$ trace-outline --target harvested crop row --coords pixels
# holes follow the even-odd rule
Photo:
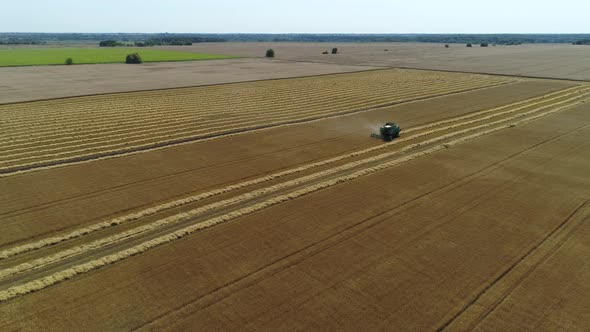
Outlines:
[[[186,137],[186,134],[198,135],[201,131],[196,130],[204,127],[208,129],[218,129],[221,131],[232,130],[232,124],[212,128],[211,125],[228,122],[224,120],[216,121],[204,121],[195,126],[191,124],[182,124],[171,129],[163,129],[167,126],[154,124],[143,128],[130,134],[123,130],[116,130],[108,133],[109,143],[120,141],[121,143],[136,142],[134,139],[148,137],[154,141],[158,141],[162,138],[169,139],[176,137]],[[15,157],[28,154],[26,150],[35,149],[36,154],[43,152],[54,152],[66,147],[70,143],[69,141],[58,143],[49,143],[43,144],[43,147],[34,146],[18,148],[26,144],[18,145],[14,145],[9,148],[3,150],[5,154],[0,159],[11,160]],[[91,138],[85,138],[82,135],[63,138],[65,140],[76,138],[76,147],[92,146],[100,144],[103,139],[97,135],[86,135]],[[558,94],[563,96],[581,91],[578,87],[574,87],[540,97],[537,98],[545,99],[545,101],[552,100],[547,98]],[[250,116],[240,116],[232,117],[236,122],[240,120],[240,124],[251,123],[257,122],[246,122],[252,119]],[[288,113],[290,118],[296,118],[295,115],[302,115],[308,114],[304,111],[294,111]],[[269,119],[284,118],[283,114],[277,114],[263,118],[269,120]],[[416,98],[420,95],[412,95],[411,98]],[[9,153],[17,149],[18,153]],[[149,128],[153,129],[156,127],[157,131],[149,130]],[[116,132],[124,132],[121,134],[112,134]],[[524,103],[529,101],[523,101],[519,103]],[[511,105],[501,107],[511,107]],[[316,115],[321,115],[321,112]],[[56,140],[61,141],[62,139]]]
[[[171,128],[164,125],[159,126],[155,124],[147,128],[141,128],[132,132],[125,131],[121,134],[113,134],[113,132],[105,132],[104,136],[94,135],[89,140],[79,136],[70,136],[65,142],[57,143],[36,142],[42,146],[36,145],[22,148],[22,145],[7,145],[3,155],[0,159],[0,164],[5,161],[14,162],[26,159],[16,157],[31,155],[30,159],[35,158],[54,157],[62,150],[66,150],[65,154],[69,154],[100,149],[109,151],[117,145],[105,144],[119,141],[121,146],[126,148],[130,145],[139,146],[138,142],[149,142],[153,143],[187,137],[196,137],[205,133],[209,134],[215,131],[221,132],[232,131],[238,123],[241,129],[250,125],[256,126],[262,123],[275,120],[277,122],[297,120],[313,117],[336,114],[343,111],[353,110],[358,107],[363,107],[362,102],[348,103],[346,107],[333,106],[326,109],[308,110],[290,110],[275,112],[270,115],[264,111],[232,116],[232,122],[228,123],[226,119],[203,121],[190,121]],[[448,91],[431,90],[428,94],[411,94],[400,96],[398,103],[438,93],[447,93]],[[71,144],[75,144],[76,150],[68,150]],[[97,146],[90,149],[79,149],[87,146]],[[42,154],[49,152],[52,154]]]
[[[101,140],[100,135],[85,135],[90,132],[91,134],[92,130],[88,131],[88,130],[82,134],[74,136],[69,137],[65,137],[58,139],[52,139],[52,141],[57,143],[43,144],[44,147],[59,146],[68,143],[64,142],[59,143],[59,141],[64,140],[69,140],[75,137],[77,138],[77,142],[81,142],[81,138],[88,137],[90,138],[84,140],[84,141]],[[126,134],[116,134],[114,133],[121,132],[125,133],[126,131],[120,127],[116,129],[108,132],[109,138],[118,137],[124,137]],[[0,149],[6,152],[17,150],[22,146],[26,146],[26,143],[21,144],[11,144],[11,147],[2,149],[2,146]],[[161,126],[161,124],[153,124],[149,126],[144,126],[144,129],[151,127]],[[202,122],[198,122],[200,127],[203,123],[210,123],[207,121]],[[185,123],[188,121],[180,119],[181,122]],[[190,125],[184,124],[182,127],[186,127]],[[51,138],[51,135],[48,135],[47,138]],[[163,118],[161,122],[165,122]],[[182,128],[180,126],[179,125],[178,129]],[[61,134],[56,134],[56,137]],[[35,147],[29,147],[32,148],[37,148]],[[27,144],[32,144],[31,142]]]
[[[202,87],[118,94],[109,95],[108,101],[102,96],[94,96],[79,98],[71,98],[64,100],[56,100],[44,101],[35,103],[40,112],[46,111],[68,115],[77,115],[81,106],[88,104],[95,105],[100,109],[101,104],[105,105],[116,106],[127,103],[132,105],[138,102],[147,105],[146,98],[150,97],[162,101],[164,105],[179,99],[182,103],[203,100],[210,96],[219,101],[243,98],[253,98],[257,96],[264,96],[267,91],[272,90],[272,92],[280,94],[294,92],[311,92],[325,89],[328,84],[332,89],[352,86],[356,87],[370,85],[375,86],[374,82],[391,89],[397,89],[404,86],[410,86],[422,83],[433,82],[439,83],[447,81],[455,81],[473,78],[484,78],[489,76],[440,73],[433,72],[429,73],[407,70],[388,70],[359,73],[353,75],[347,74],[337,74],[319,78],[315,77],[263,82],[251,82]],[[40,113],[28,114],[22,110],[22,104],[13,104],[11,105],[3,105],[2,109],[6,115],[14,114],[16,119],[27,116],[29,120],[34,120]]]
[[[149,129],[141,128],[131,132],[125,132],[117,134],[107,132],[94,134],[88,140],[78,136],[70,136],[60,142],[41,142],[5,146],[0,162],[15,162],[28,159],[42,159],[46,157],[54,157],[65,154],[72,154],[85,151],[95,151],[100,149],[106,152],[117,148],[113,143],[119,142],[121,148],[127,149],[132,146],[137,147],[146,143],[158,143],[190,138],[197,139],[201,136],[211,136],[217,134],[234,131],[236,129],[250,129],[250,127],[257,127],[262,123],[273,121],[273,125],[296,121],[306,121],[317,118],[335,116],[345,113],[367,110],[358,108],[364,106],[362,102],[353,102],[344,106],[336,105],[325,109],[299,110],[295,109],[276,112],[270,115],[265,112],[254,112],[250,114],[230,116],[233,121],[229,122],[225,119],[198,121],[187,121],[175,127],[170,128],[163,125],[159,126],[153,125]],[[429,94],[411,94],[400,96],[396,103],[406,102],[426,97],[431,97],[435,94],[446,94],[450,91],[431,90]],[[75,145],[76,150],[71,150],[70,145]],[[66,153],[59,154],[64,149]],[[23,155],[27,158],[17,158]],[[78,130],[82,133],[86,131]],[[473,89],[478,87],[469,87]]]
[[[270,89],[265,89],[247,97],[238,97],[230,95],[217,95],[213,92],[210,93],[206,90],[198,91],[199,100],[177,100],[173,99],[167,100],[158,99],[149,95],[144,96],[140,99],[131,97],[127,100],[114,103],[106,98],[101,102],[92,99],[92,102],[75,105],[75,113],[62,115],[61,111],[72,107],[70,100],[64,100],[62,105],[47,109],[41,106],[39,102],[27,103],[19,105],[22,112],[13,116],[4,112],[1,121],[14,126],[24,121],[32,126],[38,126],[47,124],[47,118],[56,120],[60,123],[67,123],[72,120],[86,121],[87,116],[91,116],[95,113],[99,113],[106,118],[110,114],[122,119],[129,115],[123,110],[140,109],[141,115],[160,110],[177,111],[169,105],[180,106],[190,109],[242,109],[248,105],[256,105],[275,100],[283,100],[288,103],[312,100],[321,100],[326,93],[335,98],[345,98],[355,94],[361,99],[364,93],[380,91],[385,95],[393,95],[399,90],[425,85],[409,78],[409,83],[415,83],[393,88],[378,81],[365,86],[359,83],[355,84],[351,82],[344,85],[329,85],[299,92],[294,89],[286,91],[277,91]],[[448,81],[432,81],[429,87],[464,83],[485,83],[497,83],[510,81],[488,79],[484,76],[473,79],[459,79]],[[46,119],[41,121],[41,115]],[[30,119],[32,114],[37,116]],[[118,118],[111,118],[113,122]],[[263,98],[257,99],[260,94]],[[302,95],[308,97],[302,99]],[[297,85],[295,81],[291,84]]]
[[[107,150],[99,153],[87,155],[78,155],[62,158],[44,159],[29,163],[14,165],[0,168],[0,173],[13,173],[17,171],[68,163],[114,156],[136,151],[142,151],[151,150],[155,148],[201,139],[222,135],[227,133],[216,131],[210,131],[202,134],[197,137],[193,136],[184,137],[172,140],[170,139],[143,146],[131,146],[126,142],[124,149],[117,149]],[[239,126],[237,132],[247,131],[263,128],[291,123],[306,122],[316,119],[344,115],[354,112],[358,112],[366,110],[353,110],[355,109],[343,113],[315,115],[288,121],[284,120],[269,123],[265,122],[259,124],[255,123],[249,127]],[[236,132],[233,128],[228,130],[228,133],[234,133]],[[429,98],[434,96],[425,96]]]
[[[542,117],[562,111],[564,107],[541,113],[512,124],[492,128],[464,137],[409,155],[405,157],[359,170],[352,173],[305,187],[290,193],[278,196],[264,201],[208,220],[156,238],[116,253],[107,255],[95,260],[77,265],[30,282],[0,291],[0,301],[6,301],[33,292],[37,291],[71,278],[77,275],[85,273],[147,251],[161,245],[187,236],[200,230],[250,214],[271,206],[313,193],[326,188],[386,169],[458,144],[516,125],[532,121]]]
[[[463,83],[450,86],[436,86],[427,91],[414,88],[396,91],[395,99],[378,93],[374,99],[369,98],[374,94],[368,93],[363,95],[361,102],[356,98],[352,98],[341,103],[336,103],[327,96],[321,101],[312,101],[294,104],[290,103],[282,105],[276,101],[272,101],[268,104],[253,105],[251,109],[243,108],[236,110],[223,109],[221,114],[218,110],[213,111],[206,109],[198,110],[190,109],[186,112],[181,104],[172,114],[164,110],[155,111],[155,115],[144,115],[139,119],[135,114],[140,110],[134,109],[127,112],[123,111],[129,118],[124,122],[111,120],[103,116],[93,121],[91,127],[86,128],[87,123],[80,123],[74,128],[61,120],[54,123],[44,122],[43,127],[37,127],[33,133],[29,132],[30,124],[26,122],[21,123],[22,128],[17,132],[11,133],[5,132],[4,136],[10,138],[7,147],[12,148],[33,142],[44,143],[58,139],[70,139],[91,136],[110,135],[119,132],[131,132],[160,125],[166,127],[176,127],[216,120],[221,121],[227,121],[227,117],[232,117],[257,113],[269,114],[268,109],[276,109],[272,114],[302,109],[317,110],[332,108],[340,109],[344,107],[350,109],[350,105],[355,103],[363,107],[373,104],[378,105],[402,100],[412,96],[440,93],[462,89],[472,89],[481,86],[486,88],[489,84],[468,84]],[[18,126],[14,124],[10,127],[14,130]],[[86,113],[82,109],[80,113]]]
[[[127,116],[131,116],[132,119],[139,119],[143,118],[143,112],[146,110],[150,110],[150,107],[139,104],[132,104],[133,109],[135,109],[137,113],[133,113],[130,115],[127,113],[123,113]],[[99,115],[90,114],[86,114],[85,109],[83,108],[79,108],[78,111],[86,116],[84,117],[84,121],[88,123],[88,117],[96,117]],[[29,121],[25,121],[25,125],[29,128],[34,127],[38,130],[33,131],[36,133],[39,132],[39,128]],[[47,118],[40,122],[43,125],[49,125],[54,126],[50,122],[51,118]],[[110,103],[106,106],[119,109],[126,104],[118,105],[111,105]],[[176,114],[176,103],[172,103],[168,105],[169,108],[174,107],[174,112],[170,112]],[[239,103],[239,110],[246,109],[244,103]],[[224,112],[228,109],[227,105],[222,105],[221,110]],[[19,123],[14,123],[8,128],[16,128]],[[62,121],[58,121],[56,124],[62,126],[66,120]],[[348,96],[355,90],[354,89],[346,91]],[[100,118],[94,120],[100,121],[104,115],[101,111]],[[301,101],[307,101],[309,96],[305,96]],[[335,92],[331,93],[331,97],[334,98],[336,94]],[[28,113],[35,113],[35,110],[31,109]],[[158,114],[161,115],[163,110],[158,110]],[[259,107],[259,104],[251,104],[255,107]],[[34,102],[29,106],[35,107]],[[2,135],[8,135],[9,133],[8,131]],[[397,89],[395,92],[389,92],[389,94],[393,93],[397,93]],[[205,106],[203,106],[206,111],[207,108]],[[19,119],[19,121],[24,121],[24,120]],[[65,127],[60,129],[67,129]],[[24,108],[27,105],[23,105]],[[138,116],[140,113],[142,116]]]
[[[53,237],[0,252],[0,258],[4,258],[58,243],[74,238],[86,235],[98,230],[125,223],[169,209],[252,185],[268,181],[316,167],[327,165],[345,159],[361,155],[421,137],[487,120],[497,116],[493,114],[481,118],[464,122],[457,122],[450,126],[427,131],[397,140],[391,143],[370,148],[292,169],[205,193],[193,196],[158,206],[80,229],[60,237]],[[272,192],[346,170],[392,157],[418,147],[439,142],[453,137],[513,120],[536,113],[542,110],[579,100],[579,96],[537,108],[518,115],[477,126],[468,128],[437,137],[396,150],[350,163],[284,183],[255,191],[220,202],[215,203],[196,209],[202,213],[209,212],[215,209],[239,203]],[[111,237],[107,240],[101,240],[38,260],[32,265],[28,263],[6,270],[0,274],[0,278],[35,268],[39,268],[47,264],[113,243],[121,239],[127,239],[174,222],[179,222],[183,219],[173,218],[136,228]],[[509,110],[502,113],[510,113]],[[490,112],[479,112],[485,114]]]
[[[345,94],[338,94],[338,90],[334,92],[321,91],[322,95],[314,99],[312,95],[297,95],[289,100],[281,101],[279,97],[256,103],[249,99],[242,102],[238,101],[237,106],[221,105],[217,107],[210,105],[195,105],[180,103],[172,103],[160,108],[152,105],[144,106],[138,104],[126,106],[125,105],[111,106],[119,111],[118,118],[108,118],[102,111],[95,112],[80,108],[79,113],[84,116],[76,122],[71,119],[55,119],[52,115],[37,123],[21,119],[15,123],[11,123],[6,132],[0,133],[4,138],[12,138],[11,141],[17,142],[34,138],[43,138],[48,134],[54,134],[56,127],[60,129],[60,133],[77,133],[81,129],[88,129],[89,119],[93,119],[91,128],[131,126],[158,121],[164,118],[176,118],[185,116],[195,121],[200,121],[214,115],[224,115],[250,113],[254,111],[268,111],[304,108],[316,109],[327,106],[342,105],[347,105],[351,102],[359,102],[363,105],[377,105],[398,100],[405,94],[411,92],[424,94],[432,90],[450,90],[495,85],[484,81],[475,82],[458,82],[451,84],[436,84],[431,86],[429,90],[424,90],[421,86],[409,87],[392,91],[383,91],[379,89],[358,92],[356,87],[350,90]],[[29,131],[32,127],[36,128],[33,132]],[[36,113],[31,108],[30,113]],[[173,110],[169,109],[174,106]]]
[[[315,89],[307,91],[300,91],[292,89],[280,93],[276,91],[259,91],[249,96],[221,95],[221,96],[202,94],[198,100],[184,100],[180,99],[170,100],[157,99],[151,96],[146,96],[141,100],[136,100],[132,103],[128,100],[118,103],[94,101],[90,103],[82,103],[76,107],[77,112],[73,114],[61,114],[60,109],[68,107],[67,101],[63,101],[62,108],[51,111],[47,110],[47,115],[51,115],[51,119],[63,123],[85,121],[88,115],[86,113],[100,112],[102,116],[110,121],[124,120],[129,114],[124,112],[140,107],[144,115],[156,114],[160,111],[168,109],[170,104],[176,104],[181,110],[208,109],[243,109],[245,105],[240,100],[246,98],[251,106],[275,101],[292,102],[301,102],[299,95],[307,95],[306,101],[313,101],[322,100],[327,92],[337,98],[345,98],[351,95],[360,95],[380,91],[384,94],[391,95],[396,92],[423,86],[421,82],[413,82],[417,84],[398,86],[389,86],[377,85],[361,86],[357,85],[351,86],[334,86],[331,92],[324,89]],[[15,122],[11,125],[17,125],[23,121],[32,125],[44,125],[48,123],[38,117],[43,111],[35,101],[36,112],[23,113],[21,117],[11,117],[6,113],[3,118],[3,122]],[[461,80],[453,80],[445,82],[430,82],[432,86],[442,86],[463,83],[472,83],[470,84],[497,82],[495,83],[508,82],[508,80],[498,81],[490,81],[479,78],[472,78]],[[22,104],[21,109],[30,104]],[[35,113],[36,117],[31,118],[31,114]],[[345,89],[348,93],[342,94]]]
[[[187,134],[190,136],[182,136],[188,133],[181,132],[174,134],[169,134],[162,136],[158,136],[158,132],[149,132],[140,139],[132,140],[135,136],[130,137],[117,144],[95,146],[99,143],[89,144],[80,143],[76,144],[77,149],[71,150],[57,148],[52,150],[39,150],[39,154],[27,156],[26,153],[8,154],[0,159],[0,164],[14,164],[21,161],[34,159],[43,161],[47,157],[54,158],[60,156],[68,156],[79,157],[81,152],[110,151],[119,148],[128,148],[131,146],[141,146],[146,143],[151,144],[163,142],[175,139],[183,139],[193,137],[197,137],[200,135],[213,135],[217,132],[221,133],[225,131],[230,132],[236,128],[231,126],[208,127],[204,130],[196,130]],[[261,121],[266,120],[267,121],[276,119],[273,117],[266,117],[250,121],[245,120],[239,122],[241,126],[247,128],[248,125],[258,126]],[[546,98],[540,102],[547,102],[559,98],[563,98],[569,95],[583,92],[583,89],[578,91],[552,98]],[[285,117],[281,116],[276,116],[281,120],[299,119],[296,114]],[[52,154],[38,155],[45,151],[52,151]],[[517,110],[536,105],[532,104],[523,106]],[[320,116],[324,113],[314,114],[314,116]],[[89,148],[81,148],[79,147],[92,146]],[[26,156],[19,158],[17,156]]]
[[[143,150],[131,150],[118,155],[108,155],[96,156],[90,159],[68,160],[67,165],[77,165],[89,163],[96,160],[105,160],[125,156],[140,154],[146,152]],[[4,173],[0,173],[0,178],[42,170],[48,170],[61,167],[67,164],[62,163],[50,163],[38,167],[21,169],[14,169]],[[184,146],[182,145],[192,144],[192,141],[176,141],[164,146],[156,146],[150,147],[150,151],[154,151],[167,148],[171,146]],[[234,132],[232,133],[225,133],[217,136],[200,139],[201,142],[212,140],[216,140],[220,138],[229,137],[242,134],[241,132]],[[256,132],[270,130],[274,128],[291,126],[293,123],[289,124],[279,125],[272,127],[262,126],[257,128],[251,130]],[[439,96],[433,96],[431,97],[407,102],[410,103],[420,102],[424,100],[439,98]],[[324,120],[319,118],[306,121],[308,123]],[[349,116],[351,114],[344,114],[335,117]],[[456,92],[459,94],[468,93],[469,91]],[[368,109],[360,112],[372,111],[374,109]]]
[[[405,131],[406,134],[416,131],[438,127],[450,123],[454,123],[461,120],[469,119],[483,115],[488,114],[487,116],[481,117],[474,120],[463,122],[459,125],[466,125],[484,120],[490,119],[534,107],[552,102],[551,104],[536,108],[536,110],[554,106],[567,102],[585,97],[589,94],[590,88],[586,88],[549,98],[545,96],[509,105],[514,108],[500,107],[473,113],[463,116],[411,128]],[[524,111],[524,115],[530,114],[530,111]]]
[[[133,116],[130,117],[131,122],[118,122],[115,124],[110,120],[97,119],[93,123],[93,127],[82,133],[76,128],[66,128],[59,132],[55,132],[55,125],[65,125],[59,121],[57,124],[46,124],[47,128],[46,130],[39,129],[29,137],[17,138],[13,137],[10,143],[12,144],[30,140],[43,138],[47,140],[53,140],[67,134],[73,134],[77,137],[91,133],[106,133],[109,128],[118,131],[125,129],[132,130],[130,129],[144,128],[156,125],[155,121],[160,121],[162,125],[169,123],[184,124],[188,121],[196,122],[209,121],[215,120],[220,121],[220,117],[235,116],[258,113],[269,113],[267,109],[270,107],[274,107],[282,112],[305,109],[314,109],[341,108],[340,104],[335,105],[333,100],[329,100],[325,95],[325,99],[320,102],[307,102],[301,105],[296,105],[289,104],[279,105],[276,101],[269,104],[261,104],[257,105],[251,109],[240,109],[239,112],[224,109],[221,113],[205,110],[197,112],[191,110],[184,112],[176,112],[171,114],[159,112],[154,116],[148,116],[138,119]],[[457,84],[452,86],[441,86],[425,91],[415,89],[399,90],[394,101],[406,99],[411,96],[419,96],[458,90],[478,88],[479,86],[486,87],[490,85]],[[373,104],[380,105],[391,101],[387,96],[367,94],[361,102],[353,98],[345,101],[346,106],[352,103],[365,106]],[[26,128],[26,123],[22,125]],[[273,115],[278,112],[272,112]]]
[[[150,132],[142,136],[132,136],[128,138],[121,140],[117,144],[97,145],[98,143],[85,144],[81,142],[74,146],[78,149],[68,150],[67,147],[35,151],[35,154],[31,155],[26,153],[7,154],[0,158],[0,165],[5,164],[13,164],[27,160],[39,160],[43,161],[46,157],[54,158],[60,156],[69,156],[78,157],[83,152],[88,153],[114,150],[118,148],[128,148],[132,146],[140,147],[145,144],[151,144],[163,142],[176,139],[183,139],[189,137],[197,137],[200,135],[212,135],[218,132],[230,132],[236,128],[230,124],[229,126],[209,127],[203,130],[195,130],[191,132],[166,133],[162,136],[157,134],[163,134],[158,132]],[[263,121],[270,121],[275,120],[274,116],[251,120],[242,120],[238,123],[245,128],[249,125],[257,126]],[[582,89],[569,94],[542,100],[543,103],[559,98],[563,98],[576,93],[581,93]],[[278,119],[282,121],[286,120],[299,119],[298,115],[294,114],[286,117],[277,115]],[[533,106],[536,104],[529,104],[515,110]],[[117,140],[109,140],[108,143],[117,142]],[[43,155],[42,152],[49,152],[53,153]],[[324,113],[314,114],[314,116],[320,116]],[[141,139],[133,139],[138,137]]]

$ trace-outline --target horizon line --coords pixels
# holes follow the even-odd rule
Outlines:
[[[228,35],[236,34],[251,35],[336,35],[590,35],[590,32],[374,32],[368,33],[346,32],[71,32],[63,31],[59,32],[19,31],[0,31],[0,34],[24,34],[28,33],[43,34],[205,34]]]

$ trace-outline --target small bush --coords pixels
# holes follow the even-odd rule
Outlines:
[[[482,43],[481,42],[480,47],[488,47],[488,43]]]
[[[445,44],[445,48],[449,48],[449,44]]]
[[[328,51],[324,51],[324,52],[321,53],[325,55],[329,54],[329,52]]]
[[[134,53],[126,56],[126,58],[125,63],[130,64],[140,64],[143,62],[140,55],[138,53]]]
[[[270,58],[274,58],[275,57],[275,53],[273,49],[268,49],[266,52],[266,57]]]
[[[338,54],[338,48],[333,48],[331,52],[333,54]]]
[[[466,47],[472,47],[472,45],[473,44],[470,43],[466,44]]]
[[[388,49],[384,49],[385,53],[386,52],[390,51]]]
[[[69,59],[68,57],[65,61],[66,66],[67,65],[71,65],[73,64],[73,60],[71,57]]]

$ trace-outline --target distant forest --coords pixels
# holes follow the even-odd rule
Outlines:
[[[486,43],[502,45],[510,45],[540,43],[566,43],[579,45],[590,44],[590,34],[176,34],[163,33],[155,34],[133,33],[0,33],[0,44],[10,45],[23,44],[81,43],[98,43],[102,41],[114,41],[126,45],[130,44],[142,46],[161,45],[189,45],[193,43],[208,42],[420,42],[443,43],[470,43],[475,44]]]

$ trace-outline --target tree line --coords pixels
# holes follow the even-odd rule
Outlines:
[[[590,45],[590,39],[581,39],[583,40],[579,40],[572,43],[574,45]]]
[[[468,43],[477,44],[486,43],[502,45],[513,45],[535,43],[566,43],[579,45],[587,44],[590,39],[590,34],[241,34],[237,33],[233,34],[163,33],[150,34],[144,33],[0,33],[0,44],[14,44],[23,43],[30,44],[58,42],[62,43],[71,42],[85,42],[116,41],[123,44],[143,46],[160,45],[186,45],[190,43],[211,42],[343,42],[423,42],[448,44],[453,43]]]

